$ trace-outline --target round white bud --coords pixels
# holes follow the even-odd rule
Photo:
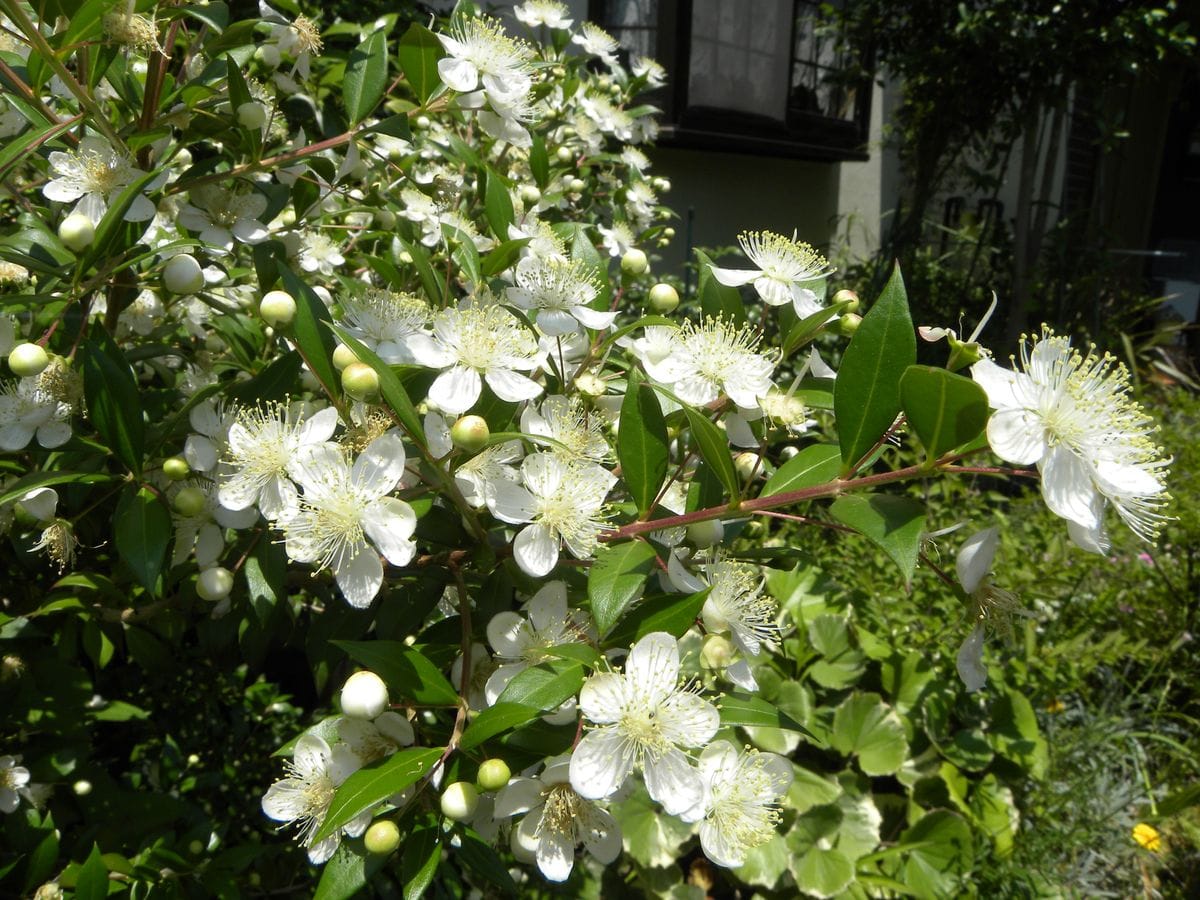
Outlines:
[[[12,372],[20,377],[32,377],[40,374],[49,365],[49,356],[46,350],[40,345],[26,342],[17,344],[10,352],[8,359],[8,363]]]
[[[196,589],[198,596],[207,601],[214,602],[226,599],[232,590],[234,578],[232,572],[224,567],[217,566],[206,569],[200,573],[197,580]]]
[[[239,105],[236,112],[237,120],[240,126],[250,131],[259,131],[266,125],[268,118],[268,112],[264,105],[256,101],[248,101]]]
[[[687,540],[698,549],[705,549],[716,545],[722,542],[724,538],[724,524],[718,519],[714,519],[692,523],[687,526],[686,532]]]
[[[372,402],[378,399],[380,390],[380,381],[378,373],[369,365],[361,362],[355,362],[348,365],[342,372],[341,381],[343,389],[350,397],[365,402]]]
[[[456,782],[449,785],[443,792],[440,799],[441,812],[448,818],[455,821],[466,821],[474,815],[479,803],[479,797],[475,786],[467,782]]]
[[[638,276],[644,274],[649,268],[649,261],[644,251],[637,248],[631,248],[622,256],[620,265],[622,272],[631,276]]]
[[[87,216],[81,213],[73,213],[64,218],[58,228],[58,236],[65,246],[77,253],[89,246],[95,238],[95,226]]]
[[[204,287],[204,277],[202,269],[198,261],[191,254],[179,254],[171,258],[163,268],[162,275],[163,284],[168,291],[177,294],[189,294],[196,293]]]
[[[344,344],[338,344],[332,355],[332,361],[335,368],[339,371],[345,370],[349,365],[360,362],[353,350]]]
[[[352,718],[365,719],[374,719],[387,709],[389,702],[388,690],[382,679],[372,671],[359,671],[350,676],[343,686],[340,697],[343,714]]]
[[[259,305],[259,313],[263,320],[269,325],[273,327],[287,326],[293,321],[297,308],[296,300],[288,292],[280,290],[273,290],[264,295]]]
[[[680,299],[678,294],[674,287],[669,284],[660,282],[656,284],[650,289],[648,297],[650,307],[656,312],[660,314],[670,313],[679,305]]]

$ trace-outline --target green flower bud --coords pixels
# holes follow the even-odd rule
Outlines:
[[[644,274],[649,268],[649,261],[645,253],[641,250],[636,248],[632,248],[623,255],[620,263],[622,272],[627,275],[632,276],[638,276]]]
[[[374,855],[385,855],[394,852],[400,844],[400,833],[398,827],[392,819],[382,819],[373,822],[364,835],[364,843],[368,852]]]
[[[849,305],[846,309],[846,313],[856,313],[860,307],[860,301],[859,297],[855,291],[847,289],[840,289],[832,296],[832,302],[836,304],[848,301]]]
[[[240,126],[250,131],[259,131],[267,124],[268,114],[264,105],[256,101],[248,101],[239,105],[236,112],[237,119]]]
[[[175,456],[164,460],[162,468],[164,475],[172,481],[181,481],[186,478],[191,474],[190,464],[181,456]]]
[[[692,523],[686,527],[686,535],[688,542],[699,549],[705,549],[720,544],[724,537],[724,527],[722,522],[716,519]]]
[[[342,371],[341,383],[344,390],[352,398],[365,402],[373,402],[379,398],[380,382],[378,373],[369,365],[359,362],[353,362]]]
[[[484,791],[496,791],[506,786],[511,778],[511,769],[505,761],[500,759],[488,759],[479,766],[476,782],[479,788]]]
[[[217,566],[202,571],[197,580],[196,589],[198,596],[207,601],[214,602],[222,600],[229,596],[233,586],[233,572],[223,567]]]
[[[443,792],[440,799],[441,812],[448,818],[455,821],[466,821],[473,816],[478,806],[479,798],[476,788],[468,782],[456,782],[449,785]]]
[[[95,235],[95,226],[87,216],[81,213],[72,213],[63,220],[58,229],[58,235],[63,244],[75,253],[79,253],[93,242]]]
[[[259,305],[259,313],[263,320],[272,327],[285,327],[293,321],[297,308],[295,299],[287,292],[280,290],[272,290],[263,297]]]
[[[467,415],[458,419],[451,428],[450,435],[454,446],[468,453],[476,453],[484,447],[490,436],[490,431],[487,421],[477,415]]]
[[[339,344],[335,349],[332,355],[332,360],[333,364],[338,371],[343,371],[352,364],[360,362],[352,349],[343,344]]]
[[[678,306],[680,299],[678,294],[674,287],[666,283],[657,283],[650,289],[648,297],[650,308],[660,314],[666,314],[671,312]]]
[[[47,352],[42,346],[32,343],[20,343],[13,347],[9,354],[8,361],[11,371],[20,377],[30,377],[38,375],[49,365],[49,356]]]
[[[192,517],[197,516],[203,512],[207,505],[207,497],[204,491],[195,487],[184,487],[175,495],[172,505],[175,511],[184,517]]]
[[[381,677],[370,671],[360,671],[351,675],[344,684],[340,696],[342,712],[348,717],[363,719],[374,719],[387,709],[389,702],[388,690]]]

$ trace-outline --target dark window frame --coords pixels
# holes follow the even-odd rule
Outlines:
[[[785,122],[733,110],[689,106],[688,81],[691,45],[692,0],[658,0],[654,58],[668,71],[668,85],[648,96],[648,100],[663,109],[659,146],[746,153],[821,161],[865,161],[870,157],[867,150],[873,81],[869,76],[851,85],[855,91],[853,116],[843,119],[796,108],[789,102]],[[813,6],[803,0],[793,0],[792,33],[790,40],[789,95],[796,59],[796,25],[799,8]],[[606,0],[589,0],[588,17],[605,27],[609,24]],[[861,70],[871,71],[867,63]]]

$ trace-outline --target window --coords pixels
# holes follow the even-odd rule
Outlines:
[[[660,144],[827,160],[864,159],[871,89],[869,80],[851,81],[845,73],[860,70],[859,60],[846,57],[836,38],[817,27],[820,2],[808,0],[591,0],[590,17],[611,32],[629,54],[652,56],[665,66],[669,75],[668,86],[653,99],[665,110]]]

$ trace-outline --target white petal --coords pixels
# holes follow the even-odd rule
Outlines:
[[[339,420],[338,413],[335,407],[327,407],[304,419],[298,433],[298,442],[303,445],[319,443],[329,441],[337,427]]]
[[[376,717],[373,721],[374,726],[387,738],[396,744],[402,746],[407,746],[413,744],[415,740],[415,733],[413,727],[404,716],[394,711],[388,710]]]
[[[703,851],[710,860],[718,865],[730,868],[737,868],[745,863],[745,848],[743,843],[732,840],[715,823],[706,821],[700,825],[700,838]]]
[[[563,582],[551,582],[540,589],[528,603],[529,619],[534,629],[538,631],[543,631],[566,621],[568,613],[566,587]]]
[[[617,311],[599,311],[583,305],[572,307],[571,312],[577,320],[588,328],[595,330],[604,329],[610,326],[617,315]]]
[[[1084,551],[1101,555],[1106,554],[1110,546],[1103,523],[1100,520],[1094,528],[1087,528],[1072,521],[1068,521],[1068,534],[1074,544]]]
[[[673,743],[690,747],[699,747],[704,745],[713,737],[720,725],[719,712],[713,704],[694,693],[686,692],[673,693],[660,707],[660,726],[663,736]]]
[[[484,696],[489,706],[494,705],[511,680],[530,666],[527,662],[522,661],[499,666],[488,678],[484,688]]]
[[[1052,512],[1087,529],[1093,529],[1099,524],[1095,504],[1098,493],[1092,481],[1090,468],[1067,447],[1061,445],[1052,449],[1040,466],[1043,498]]]
[[[511,524],[519,524],[532,521],[537,512],[535,499],[529,491],[514,482],[503,479],[491,483],[491,495],[489,499],[489,508],[496,517]]]
[[[393,490],[400,480],[404,472],[406,458],[402,441],[398,435],[393,432],[388,432],[370,442],[355,461],[351,471],[353,482],[373,496],[381,496]]]
[[[956,661],[956,671],[969,692],[976,692],[985,686],[987,681],[987,672],[982,660],[985,632],[984,623],[978,622],[958,650]]]
[[[454,366],[440,374],[431,385],[427,395],[428,399],[444,411],[455,414],[462,413],[469,409],[478,399],[482,390],[482,385],[479,375],[475,370],[460,366]]]
[[[988,420],[987,435],[989,446],[1002,459],[1015,464],[1024,465],[1036,463],[1042,460],[1047,450],[1044,424],[1040,416],[1030,410],[1022,408],[1005,408],[994,412]]]
[[[335,569],[335,578],[338,586],[347,602],[356,608],[368,608],[376,595],[383,583],[383,567],[377,554],[364,543],[360,551],[348,560],[344,559]]]
[[[586,733],[573,753],[570,764],[570,780],[572,788],[583,797],[589,799],[602,799],[612,796],[623,784],[632,771],[634,763],[634,748],[617,733],[607,729]]]
[[[574,860],[574,842],[562,833],[552,829],[544,829],[541,835],[536,853],[536,858],[538,867],[547,880],[554,882],[565,882],[572,871]]]
[[[503,611],[492,617],[486,628],[487,639],[494,652],[501,656],[514,659],[519,658],[532,642],[532,637],[527,620],[515,611]]]
[[[698,772],[690,764],[682,752],[673,748],[655,759],[647,758],[643,764],[644,778],[649,796],[660,803],[667,814],[677,815],[695,807],[703,798],[703,783]]]
[[[559,541],[546,525],[532,524],[523,529],[516,537],[513,544],[513,556],[520,568],[527,574],[534,577],[542,577],[549,574],[556,566],[559,556]]]
[[[1006,369],[989,359],[983,359],[971,366],[971,376],[985,391],[991,406],[996,409],[1011,409],[1025,406],[1024,399],[1029,390],[1031,383],[1027,375]]]
[[[750,283],[762,275],[761,270],[746,270],[725,268],[714,266],[710,266],[711,273],[721,285],[736,287]]]
[[[441,79],[451,89],[461,92],[466,92],[474,90],[478,82],[479,74],[476,66],[467,60],[445,57],[437,62],[438,73]]]
[[[527,377],[505,368],[492,368],[485,375],[485,379],[494,392],[501,399],[510,402],[518,402],[535,398],[542,393],[541,385]]]
[[[785,305],[793,301],[793,294],[789,284],[772,277],[764,275],[754,279],[754,287],[763,301],[769,305],[776,306]]]
[[[608,811],[596,808],[591,811],[587,823],[588,829],[583,838],[586,848],[597,861],[606,865],[616,860],[622,849],[621,832],[619,824]]]
[[[494,808],[494,815],[499,818],[507,817],[527,812],[541,804],[544,799],[544,785],[539,779],[519,777],[510,780],[508,784],[497,793]]]
[[[959,582],[968,594],[973,594],[991,571],[992,564],[999,541],[999,530],[997,526],[992,526],[970,537],[962,546],[956,558],[956,571]]]
[[[58,500],[57,492],[52,488],[45,487],[33,489],[19,498],[19,502],[24,509],[39,522],[46,521],[54,516]]]
[[[589,721],[599,724],[608,724],[617,722],[629,698],[625,676],[615,673],[598,673],[588,678],[581,689],[579,697],[579,709]]]
[[[218,448],[209,437],[197,434],[193,434],[188,437],[185,443],[184,457],[192,469],[201,472],[209,472],[215,468],[219,458]]]
[[[371,504],[363,514],[362,523],[364,531],[372,540],[380,552],[394,565],[403,566],[408,564],[415,553],[415,543],[411,538],[416,526],[416,517],[410,505],[396,498],[384,497]]]
[[[638,693],[652,699],[651,702],[660,702],[677,689],[680,667],[678,641],[667,632],[654,632],[640,639],[631,649],[625,664],[625,677]]]

